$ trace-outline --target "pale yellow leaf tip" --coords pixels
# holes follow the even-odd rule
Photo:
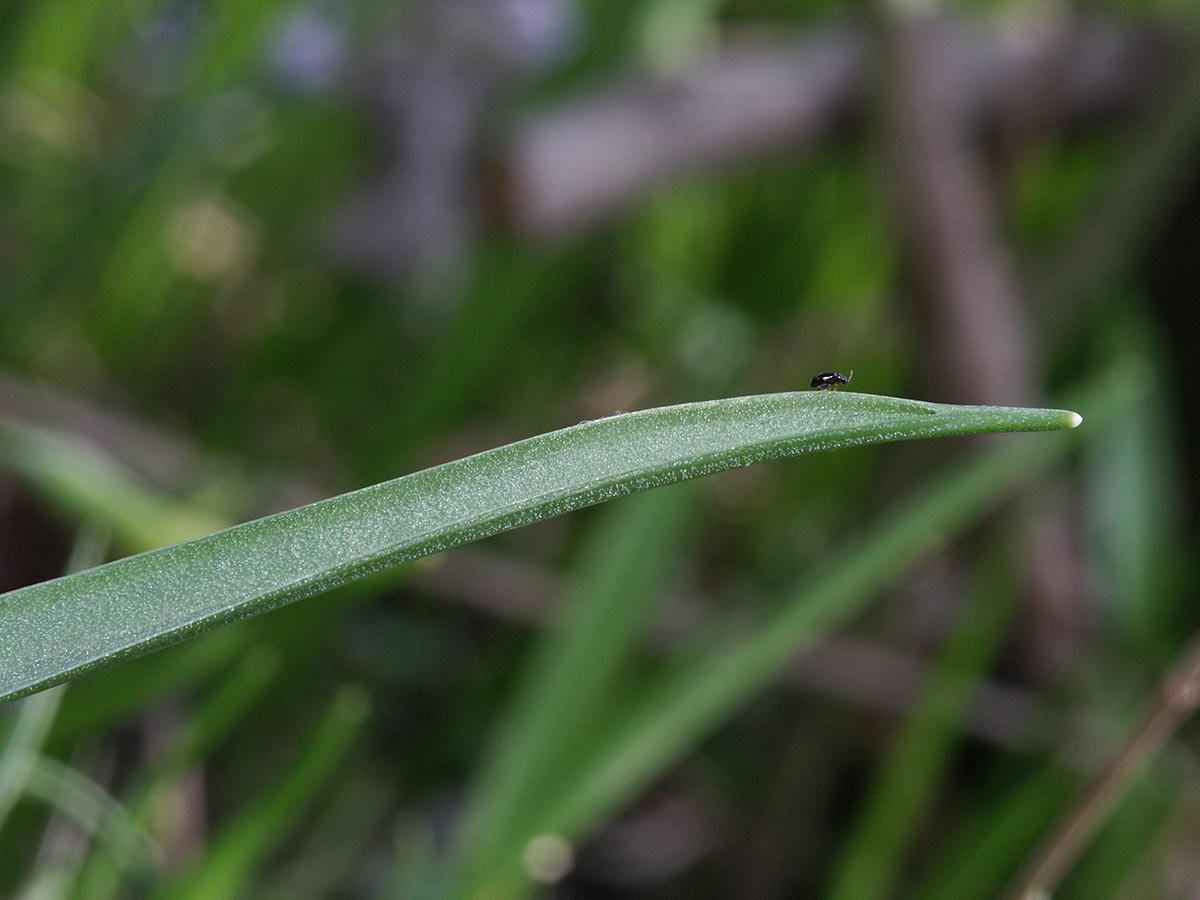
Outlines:
[[[1076,428],[1081,424],[1083,420],[1082,416],[1075,412],[1070,412],[1069,417],[1069,428]]]

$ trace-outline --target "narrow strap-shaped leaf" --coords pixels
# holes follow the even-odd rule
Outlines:
[[[797,453],[888,441],[985,432],[1052,430],[1076,426],[1080,416],[1067,411],[943,405],[863,394],[802,392],[761,395],[659,408],[579,424],[196,539],[123,559],[94,569],[0,595],[0,701],[21,696],[127,656],[147,652],[212,628],[328,589],[357,577],[554,515],[655,486]]]

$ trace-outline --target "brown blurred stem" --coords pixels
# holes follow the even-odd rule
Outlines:
[[[630,79],[547,110],[517,129],[502,156],[498,212],[504,222],[519,233],[551,239],[594,222],[680,175],[773,153],[792,154],[859,130],[873,62],[869,37],[860,28],[817,28],[801,39],[730,29],[722,51],[688,72],[669,78]],[[944,24],[937,36],[940,77],[962,89],[970,126],[980,132],[1014,109],[1037,110],[1036,117],[1025,116],[1022,137],[1083,127],[1143,109],[1149,99],[1160,92],[1171,62],[1184,54],[1183,40],[1160,29],[1120,27],[1079,17],[1060,27],[1048,27],[1043,19],[987,31]],[[1054,69],[1054,103],[1045,103],[1046,83],[1029,75]]]
[[[1140,723],[1111,762],[1086,790],[1046,840],[1008,895],[1011,900],[1039,900],[1050,896],[1135,779],[1148,765],[1182,724],[1200,705],[1200,637],[1196,637],[1163,682]]]
[[[954,26],[931,14],[900,11],[894,4],[881,0],[875,6],[879,52],[877,79],[886,181],[892,195],[892,217],[923,362],[919,374],[938,397],[952,402],[1027,405],[1037,401],[1040,366],[1025,298],[1001,222],[994,174],[988,167],[976,121],[978,102],[969,80],[956,78]],[[1023,664],[1032,678],[1048,681],[1069,669],[1085,640],[1087,617],[1081,579],[1067,577],[1079,558],[1074,531],[1061,503],[1042,511],[1026,500],[1030,589],[1030,601],[1020,620]]]
[[[877,4],[879,58],[877,80],[886,167],[885,177],[891,193],[894,228],[901,248],[908,295],[921,326],[920,349],[941,391],[953,402],[1027,404],[1034,396],[1028,324],[1012,262],[1001,231],[994,192],[972,124],[972,96],[965,82],[948,76],[954,69],[946,21],[932,17],[895,13],[886,0]]]

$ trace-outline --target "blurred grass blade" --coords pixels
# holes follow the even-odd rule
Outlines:
[[[16,711],[15,719],[0,749],[0,828],[2,828],[13,806],[19,798],[34,770],[43,744],[56,719],[63,696],[65,688],[46,692],[41,696],[27,698]],[[86,527],[80,530],[66,567],[67,572],[78,571],[95,565],[106,557],[108,538],[94,529]],[[0,736],[5,732],[0,727]]]
[[[271,879],[263,879],[255,895],[256,900],[322,900],[345,895],[344,885],[361,877],[366,849],[375,845],[381,834],[394,835],[393,841],[398,841],[403,819],[397,812],[403,801],[395,785],[372,767],[364,766],[344,771],[322,806],[307,817],[302,839],[290,844],[287,858],[271,868]],[[385,890],[373,890],[371,896],[382,898],[395,897],[410,898],[412,893],[390,893]]]
[[[573,509],[675,481],[801,452],[905,439],[988,432],[1052,430],[1073,427],[1081,421],[1076,414],[1059,410],[950,406],[873,395],[800,392],[702,402],[621,415],[542,435],[210,535],[0,596],[0,701],[23,695],[119,659],[167,645],[219,625],[311,595],[378,570]]]
[[[998,787],[992,792],[993,800],[978,808],[975,815],[957,827],[939,853],[936,861],[911,895],[929,900],[989,900],[998,896],[1033,846],[1038,836],[1044,832],[1077,788],[1078,778],[1056,764],[1043,764],[1020,784],[1005,789]]]
[[[502,731],[492,744],[480,780],[476,810],[469,826],[469,855],[488,856],[496,851],[521,823],[544,811],[547,796],[553,794],[554,786],[586,752],[597,726],[609,720],[622,701],[631,663],[651,616],[664,598],[663,583],[678,562],[687,522],[694,517],[696,495],[689,484],[641,495],[611,508],[590,535],[577,568],[573,587],[562,600],[560,620],[548,631],[525,668],[523,681],[502,721]]]
[[[937,786],[963,736],[962,724],[986,672],[1007,633],[1018,592],[1013,582],[1012,541],[1000,541],[981,563],[973,589],[967,593],[959,619],[940,651],[908,720],[900,730],[862,804],[833,873],[827,895],[834,900],[880,900],[895,894],[896,883],[906,869],[907,855],[933,802]]]
[[[150,828],[154,808],[168,797],[169,791],[188,770],[208,753],[242,720],[255,702],[259,700],[280,667],[279,655],[273,648],[259,647],[246,654],[221,683],[216,686],[186,723],[185,729],[159,757],[137,771],[122,797],[130,818],[138,826]],[[120,860],[97,847],[80,870],[73,894],[62,893],[80,900],[105,900],[118,894],[122,872]]]
[[[249,883],[257,867],[288,838],[301,816],[344,759],[367,716],[369,705],[365,691],[357,687],[345,687],[338,692],[321,722],[315,727],[299,759],[288,769],[282,782],[264,797],[255,798],[252,806],[224,830],[192,873],[184,876],[161,895],[161,900],[228,900],[255,895]]]
[[[39,798],[68,816],[85,830],[107,843],[122,867],[148,869],[157,863],[158,851],[148,832],[136,824],[122,805],[100,786],[75,769],[47,757],[39,757],[31,771],[27,787],[29,795]]]
[[[35,697],[30,697],[20,705],[19,712],[0,751],[0,828],[5,822],[9,814],[24,790],[37,762],[41,747],[54,721],[65,688],[59,688]]]
[[[1143,335],[1148,326],[1131,316],[1113,314],[1106,326],[1122,335],[1122,340],[1146,347],[1140,354],[1142,369],[1136,377],[1147,386],[1146,396],[1123,416],[1084,444],[1084,516],[1097,574],[1097,601],[1103,605],[1102,614],[1113,623],[1114,639],[1129,643],[1141,659],[1156,667],[1167,666],[1176,653],[1178,636],[1173,629],[1163,629],[1162,622],[1184,621],[1193,602],[1179,562],[1191,558],[1192,533],[1187,524],[1186,494],[1177,489],[1184,482],[1186,464],[1178,422],[1173,422],[1167,402],[1170,374],[1162,360],[1167,351],[1164,343]]]
[[[138,658],[99,679],[87,679],[73,684],[59,714],[55,731],[65,740],[75,739],[91,731],[110,728],[130,720],[142,710],[165,696],[197,689],[235,665],[239,655],[244,653],[251,637],[244,626],[232,626],[206,635],[195,641],[177,646],[170,652]]]
[[[231,523],[154,489],[99,448],[76,438],[9,420],[0,420],[0,463],[18,472],[35,485],[54,504],[85,520],[102,523],[110,527],[122,546],[138,552],[198,537],[228,527]]]

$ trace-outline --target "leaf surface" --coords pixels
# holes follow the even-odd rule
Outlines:
[[[668,483],[799,453],[890,441],[988,432],[1052,430],[1077,426],[1079,415],[1060,410],[945,405],[856,393],[793,392],[699,402],[613,416],[541,435],[202,537],[0,595],[0,702],[27,694],[121,659],[156,649],[216,627],[312,595],[379,570],[572,510]]]

